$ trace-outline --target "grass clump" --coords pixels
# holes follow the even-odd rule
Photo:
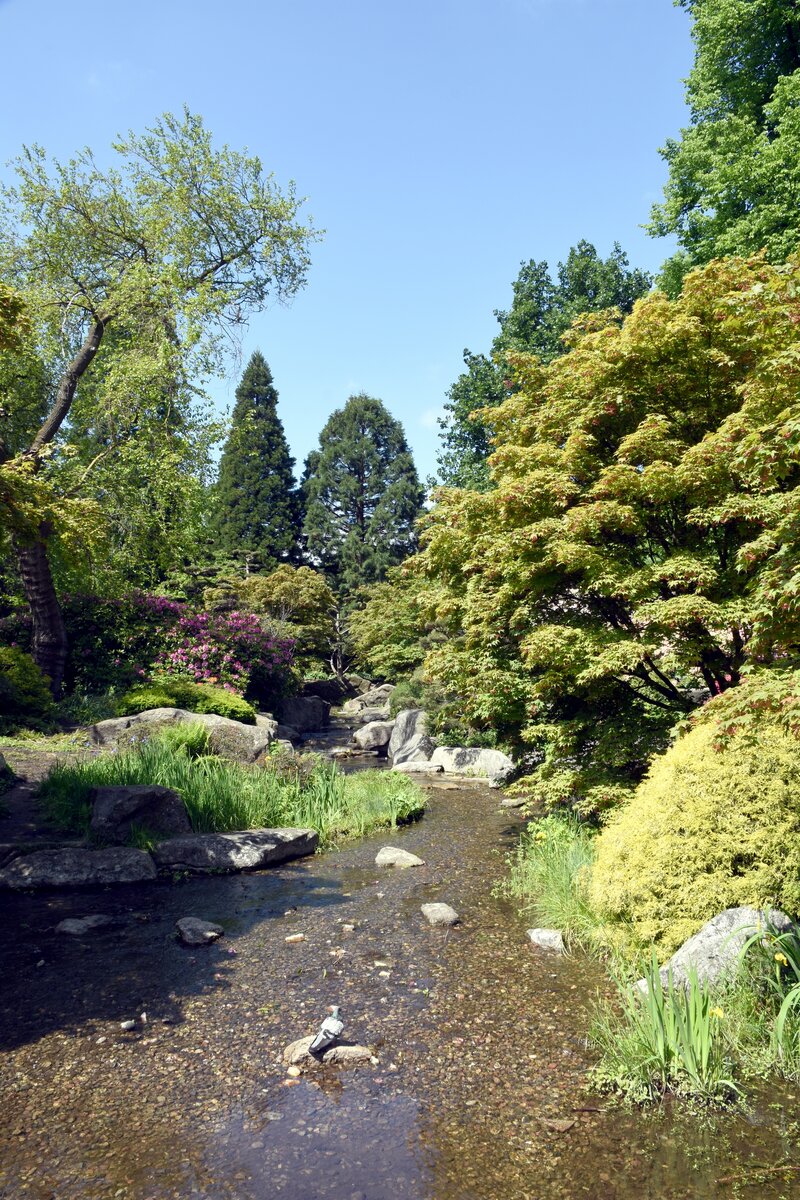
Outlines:
[[[334,765],[320,761],[292,773],[230,762],[208,753],[208,736],[201,726],[185,724],[165,730],[118,753],[105,755],[88,762],[56,766],[39,791],[49,818],[60,829],[87,833],[92,809],[88,798],[93,787],[110,785],[155,784],[171,788],[181,794],[194,832],[220,832],[279,826],[309,827],[318,830],[322,846],[329,846],[344,838],[359,836],[382,826],[395,826],[419,812],[424,806],[423,793],[412,780],[386,772],[365,772],[355,776],[343,776]]]
[[[646,991],[635,984],[619,984],[620,1007],[605,1006],[599,1009],[590,1033],[590,1040],[600,1052],[600,1061],[593,1071],[593,1080],[600,1089],[616,1091],[637,1102],[652,1100],[670,1091],[705,1102],[727,1101],[738,1096],[739,1090],[732,1079],[733,1069],[723,1028],[724,1010],[713,1002],[708,988],[691,970],[685,988],[675,985],[670,971],[666,987],[662,985],[657,958],[654,951],[645,976]]]
[[[134,715],[149,709],[164,707],[176,707],[200,714],[213,714],[250,724],[255,724],[256,710],[241,697],[221,687],[170,676],[161,676],[132,688],[121,697],[116,706],[119,715]]]
[[[589,876],[594,857],[595,834],[586,824],[570,814],[552,814],[529,824],[515,850],[508,858],[509,874],[497,891],[522,902],[522,910],[543,926],[559,929],[567,945],[587,947],[602,941],[602,926],[593,909],[588,896]]]

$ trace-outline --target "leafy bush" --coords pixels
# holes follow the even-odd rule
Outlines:
[[[206,683],[199,683],[177,677],[157,677],[147,683],[133,687],[118,701],[117,710],[120,715],[133,715],[153,708],[176,707],[200,714],[214,714],[249,724],[255,724],[255,709],[238,695],[223,688]]]
[[[600,834],[589,895],[593,905],[612,922],[629,922],[639,942],[655,944],[665,957],[716,913],[730,906],[773,904],[793,915],[800,911],[800,741],[784,727],[784,710],[765,707],[741,730],[737,714],[743,707],[751,719],[755,713],[747,703],[749,693],[765,686],[760,678],[709,702],[689,732],[654,762],[648,776]],[[770,688],[787,693],[786,684],[771,679]]]
[[[633,985],[620,985],[621,1012],[604,1005],[598,1012],[590,1037],[601,1053],[601,1059],[593,1073],[595,1083],[603,1090],[618,1091],[636,1101],[650,1100],[670,1091],[708,1101],[723,1100],[737,1095],[738,1089],[731,1079],[731,1067],[726,1054],[726,1041],[722,1030],[723,1010],[713,1004],[707,986],[700,983],[694,970],[690,973],[686,989],[675,985],[670,974],[667,987],[662,987],[655,952],[645,974],[646,992]]]
[[[64,598],[63,608],[69,643],[65,680],[68,691],[96,694],[112,688],[123,690],[145,675],[162,648],[165,633],[179,618],[185,610],[185,605],[166,598],[132,590],[121,598],[107,598],[91,595],[71,595]]]
[[[49,687],[49,680],[40,670],[30,655],[15,647],[0,645],[0,728],[11,728],[17,725],[40,725],[53,714],[53,702]]]
[[[317,830],[324,845],[343,837],[360,836],[372,829],[395,825],[423,810],[424,796],[413,780],[386,772],[364,772],[354,776],[340,775],[333,764],[319,763],[307,774],[290,777],[255,767],[233,763],[203,753],[205,731],[185,725],[181,730],[171,730],[127,750],[69,766],[58,764],[42,785],[40,793],[50,820],[60,828],[87,833],[91,814],[89,795],[93,787],[106,785],[155,784],[175,789],[182,797],[195,832],[227,831],[276,826],[310,827]]]
[[[164,633],[163,647],[153,666],[166,673],[190,677],[198,682],[220,684],[241,693],[249,692],[261,701],[273,698],[286,688],[293,657],[294,639],[280,636],[255,614],[233,611],[185,613]]]

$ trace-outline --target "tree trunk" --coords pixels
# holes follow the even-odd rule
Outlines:
[[[55,699],[59,699],[61,694],[68,644],[66,629],[56,593],[47,553],[47,542],[50,531],[46,523],[41,523],[37,540],[32,543],[15,545],[22,583],[32,616],[32,656],[39,667],[50,679],[52,692]]]

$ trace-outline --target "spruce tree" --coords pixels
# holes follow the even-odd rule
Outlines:
[[[222,555],[244,565],[247,572],[265,570],[297,557],[300,528],[299,498],[293,472],[294,464],[277,411],[277,394],[268,364],[260,352],[254,351],[237,389],[230,433],[221,456],[213,522],[216,548]]]
[[[397,564],[415,549],[414,523],[421,510],[424,495],[402,427],[380,401],[363,393],[350,397],[343,409],[334,412],[320,434],[319,449],[312,452],[307,459],[303,487],[306,512],[303,532],[307,553],[313,564],[322,567],[338,594],[346,596],[362,585],[382,580],[390,566]]]

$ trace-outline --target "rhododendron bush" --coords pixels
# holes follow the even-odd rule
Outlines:
[[[184,676],[199,682],[217,683],[241,694],[251,689],[262,690],[269,679],[284,674],[292,663],[294,643],[292,639],[277,636],[256,614],[233,611],[224,613],[199,612],[182,614],[164,633],[163,648],[154,665],[161,672]]]

